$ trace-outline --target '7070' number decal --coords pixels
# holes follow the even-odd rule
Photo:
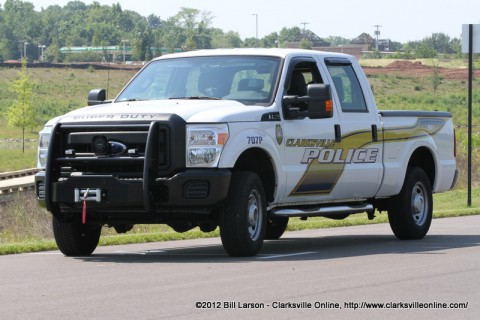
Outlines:
[[[252,137],[247,137],[248,144],[252,144],[254,145],[261,144],[263,140],[264,139],[260,136],[254,136]]]

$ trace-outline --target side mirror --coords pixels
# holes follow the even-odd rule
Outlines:
[[[309,84],[307,87],[307,96],[284,96],[282,103],[285,119],[295,119],[307,117],[311,119],[316,119],[329,118],[333,117],[333,102],[332,102],[330,85],[322,84]]]
[[[330,85],[320,84],[311,84],[307,86],[308,108],[308,114],[309,118],[314,119],[330,118],[333,117],[333,103],[332,101]]]
[[[96,105],[104,103],[106,99],[106,90],[104,89],[92,89],[88,94],[88,106]]]

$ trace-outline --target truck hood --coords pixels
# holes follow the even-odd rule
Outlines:
[[[51,120],[49,124],[59,123],[109,121],[137,121],[154,120],[162,118],[166,114],[175,114],[183,118],[187,123],[220,122],[260,121],[263,114],[273,110],[269,107],[245,105],[239,102],[232,100],[176,100],[169,100],[141,101],[109,103],[81,108]]]

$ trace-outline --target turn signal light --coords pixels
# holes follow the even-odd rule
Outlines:
[[[332,100],[326,100],[325,103],[325,107],[327,112],[332,112],[333,110],[333,105]]]

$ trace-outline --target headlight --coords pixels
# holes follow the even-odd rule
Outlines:
[[[216,167],[218,164],[222,150],[229,137],[228,131],[228,127],[225,123],[220,125],[187,125],[186,144],[187,148],[186,153],[186,161],[187,167]]]
[[[37,164],[37,168],[40,169],[45,169],[49,144],[53,127],[49,126],[45,126],[39,133],[39,143],[38,147]]]

